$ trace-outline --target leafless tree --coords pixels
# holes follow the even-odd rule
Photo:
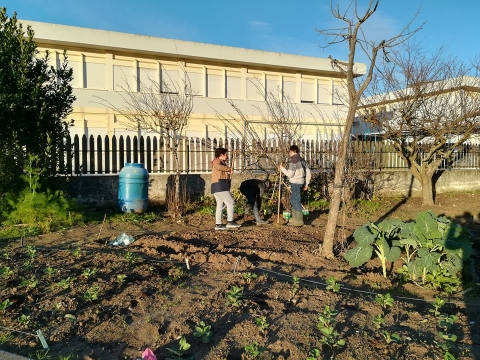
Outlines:
[[[165,139],[166,146],[173,156],[175,176],[173,197],[167,199],[168,212],[175,218],[181,216],[183,212],[183,207],[180,188],[180,170],[179,147],[182,132],[186,128],[193,109],[193,94],[188,76],[183,68],[179,63],[179,68],[183,75],[177,83],[165,78],[160,81],[150,78],[146,81],[134,80],[139,89],[133,89],[129,81],[125,80],[123,85],[119,85],[120,90],[116,92],[122,99],[122,104],[118,106],[107,100],[99,98],[99,102],[113,110],[118,117],[120,122],[130,129],[135,130],[141,129],[145,131],[157,134]]]
[[[348,61],[343,62],[335,59],[331,59],[332,67],[341,73],[345,81],[345,85],[348,91],[348,113],[346,118],[340,147],[335,168],[334,187],[331,199],[328,219],[324,236],[321,252],[324,257],[333,258],[333,247],[335,239],[335,233],[340,206],[347,164],[346,160],[350,135],[358,104],[362,95],[372,79],[379,52],[383,52],[383,56],[388,56],[388,50],[405,42],[420,29],[410,29],[413,20],[394,37],[377,42],[367,39],[364,30],[364,26],[377,10],[380,0],[370,0],[365,10],[360,12],[358,0],[351,1],[345,11],[341,11],[339,5],[335,6],[331,0],[331,10],[333,17],[343,23],[339,28],[323,30],[316,30],[322,35],[326,37],[327,46],[345,42],[348,46]],[[357,68],[356,60],[357,49],[365,53],[369,60],[365,76],[356,82]]]
[[[372,83],[370,96],[366,98],[362,109],[365,120],[381,131],[384,138],[392,143],[398,153],[404,160],[412,175],[420,182],[423,204],[433,206],[435,198],[435,184],[442,172],[438,167],[444,162],[453,163],[467,141],[474,134],[480,132],[480,80],[478,76],[478,66],[464,64],[460,59],[451,56],[442,48],[432,55],[425,55],[419,46],[406,44],[392,52],[391,61],[386,62]]]

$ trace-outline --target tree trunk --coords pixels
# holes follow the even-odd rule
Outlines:
[[[433,177],[428,174],[421,174],[421,184],[422,204],[424,205],[433,206],[434,204],[433,183],[432,178]]]
[[[181,198],[180,183],[180,167],[178,155],[177,151],[175,149],[174,153],[175,171],[175,176],[174,187],[175,185],[174,193],[173,216],[175,220],[180,217],[182,215],[180,199]]]

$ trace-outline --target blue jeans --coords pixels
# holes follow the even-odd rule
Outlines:
[[[300,212],[302,211],[301,196],[301,191],[303,187],[303,184],[298,184],[292,183],[291,186],[291,201],[292,209]]]

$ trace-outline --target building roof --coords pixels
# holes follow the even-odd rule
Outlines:
[[[41,22],[21,20],[24,25],[31,26],[35,33],[35,40],[40,43],[83,48],[117,51],[194,60],[212,61],[239,65],[278,68],[299,71],[327,74],[331,76],[338,76],[339,72],[332,69],[330,59],[304,56],[210,44],[172,39],[109,31]],[[356,63],[356,73],[361,76],[367,71],[364,63]]]

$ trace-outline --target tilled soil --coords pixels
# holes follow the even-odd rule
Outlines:
[[[480,306],[478,285],[449,297],[411,283],[401,283],[393,272],[386,279],[382,277],[379,261],[373,260],[360,269],[352,269],[341,255],[349,243],[335,247],[339,257],[328,261],[318,254],[327,214],[313,211],[302,228],[283,227],[274,216],[266,226],[254,226],[251,218],[237,219],[244,225],[238,230],[214,231],[212,216],[188,215],[181,224],[164,219],[153,224],[108,223],[76,228],[32,239],[26,239],[26,247],[20,246],[20,240],[12,240],[2,249],[0,301],[10,303],[0,315],[0,349],[36,358],[43,347],[34,333],[40,328],[50,348],[47,355],[54,359],[71,355],[73,359],[136,359],[149,346],[159,359],[173,358],[216,359],[246,359],[256,357],[246,349],[258,349],[260,359],[306,359],[312,350],[319,349],[321,359],[442,359],[445,352],[438,346],[440,326],[431,302],[437,295],[448,302],[439,312],[458,317],[450,332],[459,338],[450,344],[450,351],[459,359],[480,359]],[[478,194],[461,194],[455,197],[442,197],[434,212],[446,215],[469,228],[473,233],[477,257],[480,231]],[[357,226],[386,214],[407,220],[423,209],[415,198],[398,205],[392,200],[379,214],[347,215],[339,234],[348,238]],[[330,322],[334,331],[331,346],[325,345],[325,335],[319,328],[319,315],[327,312],[328,308],[339,312]],[[135,236],[135,242],[125,247],[110,246],[106,244],[122,232]],[[211,336],[206,343],[192,334],[200,321],[211,326]],[[395,299],[393,306],[383,309],[375,300],[376,295],[388,293]],[[341,286],[338,293],[327,288],[327,279],[332,278]],[[181,337],[192,346],[183,353],[178,352]],[[377,329],[373,320],[380,315],[386,322]],[[386,341],[396,333],[399,341]],[[338,340],[345,340],[345,346],[336,346]]]

